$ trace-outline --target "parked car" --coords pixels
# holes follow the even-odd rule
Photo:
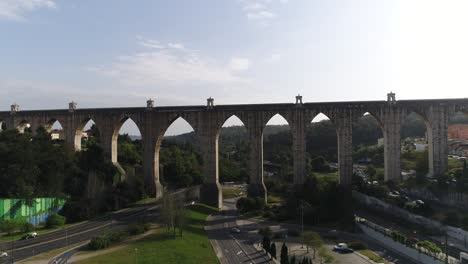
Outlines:
[[[231,231],[231,233],[236,233],[237,234],[241,233],[241,230],[237,228],[232,228]]]
[[[21,239],[22,240],[32,239],[37,237],[37,233],[35,232],[31,232],[33,233],[29,233],[23,236]]]
[[[0,258],[8,257],[8,253],[6,252],[4,252],[0,254]]]

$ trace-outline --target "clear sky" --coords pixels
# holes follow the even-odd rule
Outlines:
[[[395,91],[398,99],[466,97],[468,84],[468,15],[468,0],[403,0],[399,1],[349,0],[131,0],[0,0],[0,110],[8,110],[11,103],[16,102],[24,109],[66,108],[69,101],[75,100],[80,107],[145,106],[146,99],[152,97],[158,105],[182,105],[205,104],[207,96],[215,98],[215,104],[285,102],[293,102],[295,95],[302,94],[305,102],[359,100],[385,100],[387,91]]]

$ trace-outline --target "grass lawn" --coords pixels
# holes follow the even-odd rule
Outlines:
[[[338,172],[325,173],[321,172],[314,172],[313,174],[316,176],[320,183],[321,182],[331,182],[338,181]]]
[[[239,188],[225,187],[222,188],[223,199],[227,199],[241,197],[239,196],[245,195]]]
[[[461,160],[459,160],[455,158],[448,158],[448,167],[449,169],[458,168],[463,168],[463,161]]]
[[[279,205],[283,203],[283,198],[279,195],[271,193],[270,192],[267,196],[268,203],[269,205],[274,204]]]
[[[189,207],[188,212],[188,225],[185,230],[183,236],[175,239],[163,228],[158,229],[155,233],[137,241],[133,242],[118,250],[107,253],[77,262],[82,264],[87,263],[97,263],[159,263],[198,264],[204,264],[219,263],[219,262],[205,233],[204,228],[204,224],[206,219],[209,214],[213,213],[216,209],[201,204],[197,204]]]
[[[367,249],[363,250],[358,250],[358,252],[367,257],[373,261],[377,263],[383,263],[388,264],[388,262],[384,259],[372,251]]]

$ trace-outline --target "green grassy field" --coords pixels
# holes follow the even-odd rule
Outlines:
[[[245,193],[241,193],[243,192],[238,188],[228,187],[223,187],[222,191],[223,195],[223,199],[227,199],[240,197],[243,195],[245,195]]]
[[[126,263],[159,263],[204,264],[219,263],[219,262],[206,235],[203,226],[208,215],[216,210],[204,205],[197,204],[190,207],[188,211],[189,218],[187,227],[182,237],[178,237],[175,239],[163,228],[158,229],[155,233],[135,242],[131,242],[121,249],[97,256],[78,262],[82,264],[87,263],[91,264],[96,263]]]
[[[373,261],[377,263],[383,263],[387,264],[388,262],[384,259],[372,251],[366,249],[364,250],[359,250],[358,252],[367,257]]]

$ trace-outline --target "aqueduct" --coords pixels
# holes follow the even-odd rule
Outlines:
[[[295,184],[303,183],[306,171],[306,153],[305,134],[306,128],[315,116],[322,113],[329,117],[336,127],[338,143],[339,184],[350,185],[353,171],[352,150],[352,125],[365,113],[371,113],[378,121],[384,134],[385,180],[399,181],[401,177],[400,162],[400,129],[402,121],[409,113],[416,112],[424,118],[428,127],[427,133],[429,145],[429,175],[438,175],[444,173],[447,169],[448,157],[447,141],[448,118],[450,114],[460,111],[466,112],[468,108],[468,99],[395,100],[395,94],[389,93],[386,101],[322,102],[303,103],[301,95],[296,97],[296,103],[228,105],[215,105],[212,98],[207,99],[207,105],[195,106],[155,107],[153,101],[149,100],[146,107],[130,108],[77,109],[76,104],[71,102],[68,109],[60,110],[36,110],[20,111],[18,105],[12,105],[11,110],[0,112],[0,128],[16,128],[23,132],[27,123],[34,132],[40,125],[49,128],[54,121],[59,121],[65,133],[65,142],[79,151],[81,134],[84,124],[90,119],[94,120],[100,132],[102,147],[110,160],[117,164],[117,136],[121,125],[130,117],[141,131],[144,148],[143,167],[146,187],[149,193],[157,197],[161,195],[162,187],[159,180],[159,149],[165,132],[176,118],[182,117],[194,128],[203,158],[203,170],[205,182],[201,189],[201,196],[204,202],[220,207],[222,203],[222,196],[218,174],[218,140],[221,128],[227,119],[235,115],[245,124],[250,144],[249,175],[250,179],[248,195],[266,197],[266,190],[263,181],[263,129],[272,116],[279,114],[285,118],[290,126],[293,137],[294,179]]]

